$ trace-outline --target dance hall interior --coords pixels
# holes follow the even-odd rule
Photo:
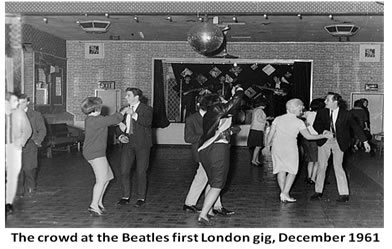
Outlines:
[[[24,2],[5,2],[5,91],[17,96],[19,103],[27,97],[28,109],[40,114],[46,130],[41,142],[34,140],[35,128],[27,110],[33,134],[22,148],[22,162],[18,178],[10,178],[13,165],[7,165],[7,187],[13,185],[15,189],[12,200],[6,199],[5,228],[332,228],[384,228],[384,1],[154,1],[86,1]],[[194,142],[187,135],[187,130],[196,114],[200,116],[200,135]],[[200,171],[204,172],[202,186],[191,200],[189,195]],[[36,152],[31,159],[23,157],[31,140]],[[206,96],[213,96],[215,102],[201,112]],[[29,162],[37,162],[32,173],[26,168]],[[305,113],[315,114],[310,124]],[[330,116],[322,110],[339,110]],[[97,147],[104,148],[104,153],[93,152]],[[314,100],[318,100],[319,110],[315,110]],[[262,124],[256,124],[258,117],[262,119]]]

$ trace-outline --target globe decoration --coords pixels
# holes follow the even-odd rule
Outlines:
[[[224,35],[220,28],[213,24],[204,22],[198,24],[194,26],[188,31],[187,36],[187,40],[191,47],[197,52],[201,54],[206,56],[211,55],[218,50],[224,41]]]

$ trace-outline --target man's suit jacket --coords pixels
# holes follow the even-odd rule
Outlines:
[[[23,150],[25,150],[36,149],[34,148],[40,146],[43,141],[45,137],[47,132],[44,120],[42,114],[36,111],[29,108],[27,112],[26,113],[31,125],[32,129],[32,135],[28,140]]]
[[[339,108],[339,110],[335,125],[336,133],[336,138],[340,148],[343,152],[349,148],[351,144],[351,138],[350,129],[351,127],[355,134],[362,142],[366,141],[366,137],[359,125],[355,121],[349,111]],[[330,109],[325,108],[318,111],[314,122],[313,127],[319,134],[322,134],[324,130],[330,130]],[[327,140],[325,139],[317,140],[318,146],[322,146]]]
[[[129,144],[131,147],[142,148],[148,148],[152,146],[152,131],[151,127],[153,114],[153,108],[141,102],[135,111],[138,115],[138,119],[133,121],[133,134],[127,134],[129,137]],[[121,135],[126,133],[122,131],[117,125],[116,132],[117,136]],[[128,114],[127,113],[124,117],[123,123],[126,125],[126,118]]]
[[[185,142],[193,144],[192,145],[192,152],[193,158],[196,162],[200,162],[198,150],[198,143],[203,133],[203,118],[200,113],[201,112],[196,112],[188,117],[186,120],[184,132],[184,138]]]

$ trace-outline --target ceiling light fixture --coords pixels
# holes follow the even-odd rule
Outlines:
[[[105,13],[105,17],[108,18],[111,16],[107,13]]]
[[[198,20],[201,22],[203,22],[203,17],[198,17]]]
[[[268,15],[266,14],[265,14],[262,16],[266,19],[268,19]]]
[[[49,18],[45,17],[43,18],[43,22],[48,23],[48,19]]]
[[[133,20],[138,23],[139,23],[139,19],[138,16],[134,16]]]
[[[354,35],[359,31],[360,27],[354,24],[346,23],[339,23],[341,24],[337,24],[329,25],[324,27],[327,32],[331,35],[339,38],[339,41],[342,41],[342,38],[345,37],[348,42],[350,37]]]
[[[238,22],[238,20],[236,16],[233,16],[232,18],[233,22]]]
[[[330,14],[329,17],[331,20],[334,20],[334,18],[332,14]]]
[[[173,21],[171,16],[168,16],[166,19],[170,22],[172,22]]]
[[[302,19],[302,15],[300,14],[297,15],[299,19]]]

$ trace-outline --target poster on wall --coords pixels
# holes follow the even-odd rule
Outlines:
[[[360,62],[379,62],[380,60],[380,45],[360,45]]]
[[[85,58],[88,59],[100,59],[104,58],[104,44],[102,43],[86,43],[85,46]]]

